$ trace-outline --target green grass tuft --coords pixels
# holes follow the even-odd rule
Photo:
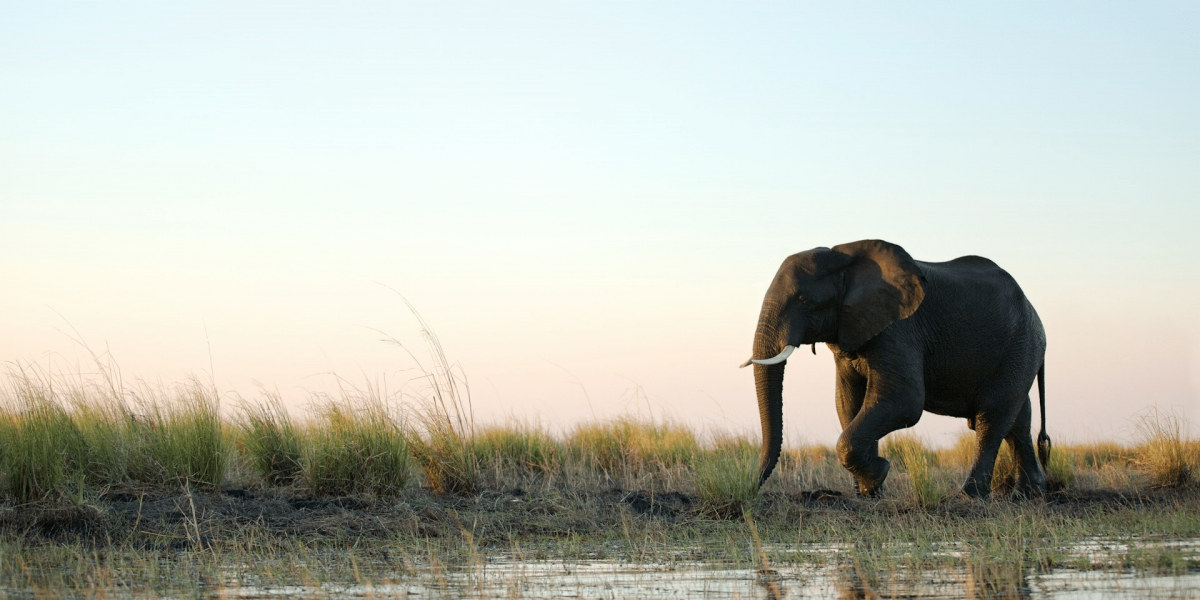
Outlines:
[[[474,440],[475,452],[481,468],[489,468],[497,471],[518,470],[543,475],[551,474],[559,469],[563,451],[560,443],[556,441],[544,430],[536,426],[511,422],[505,425],[483,428],[477,431]]]
[[[3,486],[5,493],[20,503],[30,502],[68,493],[70,487],[81,489],[87,449],[75,423],[63,408],[50,399],[38,396],[26,396],[21,411],[5,415],[0,430],[4,475]]]
[[[260,405],[243,405],[240,427],[240,443],[244,452],[249,456],[252,467],[269,485],[290,485],[299,479],[302,473],[303,440],[301,430],[287,412],[278,393],[264,393],[264,403]]]
[[[742,519],[745,513],[752,508],[758,494],[759,448],[746,438],[720,436],[715,439],[712,448],[700,451],[695,457],[695,480],[701,506],[702,513],[714,518],[735,520]]]
[[[143,417],[134,419],[131,428],[134,432],[131,437],[141,446],[134,457],[135,467],[131,469],[135,478],[151,483],[174,479],[216,486],[220,485],[224,479],[229,456],[232,450],[224,433],[224,424],[219,412],[219,400],[215,389],[203,385],[196,379],[175,387],[169,394],[160,390],[147,390],[142,394],[140,403],[144,412]]]
[[[304,476],[314,493],[325,495],[343,495],[366,492],[381,495],[394,495],[406,489],[410,479],[409,445],[401,422],[392,416],[387,403],[381,395],[371,391],[365,395],[343,394],[340,402],[326,398],[316,411],[317,415],[304,432]]]
[[[931,508],[940,505],[947,495],[934,480],[933,471],[937,464],[937,456],[925,447],[918,437],[909,433],[894,433],[885,438],[883,445],[883,455],[891,460],[907,474],[915,501],[920,507]]]

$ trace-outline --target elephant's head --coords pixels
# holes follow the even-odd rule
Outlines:
[[[921,272],[911,257],[899,246],[878,240],[864,240],[828,248],[818,248],[790,256],[785,259],[769,287],[763,302],[753,344],[752,358],[741,366],[753,364],[763,437],[759,481],[760,486],[768,478],[778,461],[782,442],[782,385],[786,359],[797,346],[816,343],[836,343],[843,353],[856,350],[895,321],[907,318],[915,312],[924,298]]]

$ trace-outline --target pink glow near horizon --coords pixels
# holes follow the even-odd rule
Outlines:
[[[70,329],[97,351],[110,350],[128,377],[171,382],[209,373],[220,390],[253,399],[261,382],[299,409],[336,374],[352,381],[385,377],[401,386],[412,366],[403,351],[378,341],[380,329],[421,350],[415,321],[387,285],[404,293],[436,329],[449,356],[468,373],[479,419],[533,418],[561,431],[582,420],[638,411],[703,427],[758,431],[751,373],[743,369],[763,293],[780,261],[789,253],[865,238],[888,239],[928,262],[974,253],[994,259],[1017,277],[1049,330],[1047,421],[1055,440],[1132,439],[1137,417],[1155,405],[1200,423],[1200,201],[1200,43],[1191,6],[912,6],[875,8],[724,4],[635,6],[511,4],[456,10],[452,3],[254,5],[182,2],[54,10],[34,2],[12,7],[0,23],[0,62],[6,70],[0,120],[0,361],[87,362]],[[785,435],[830,444],[838,433],[829,351],[793,356],[785,386]],[[916,429],[940,444],[964,429],[961,422],[927,416]]]

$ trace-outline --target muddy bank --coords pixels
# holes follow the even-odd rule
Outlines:
[[[687,530],[700,537],[729,524],[704,513],[696,496],[676,491],[610,489],[586,491],[552,488],[530,491],[519,488],[462,496],[416,490],[399,497],[316,497],[301,490],[282,488],[163,489],[114,489],[91,501],[77,504],[63,502],[0,506],[0,537],[31,543],[82,543],[89,545],[181,550],[212,545],[263,549],[281,541],[341,545],[367,540],[443,539],[456,541],[468,536],[474,545],[509,546],[516,542],[561,539],[602,539],[627,534],[630,526]],[[925,509],[892,500],[863,499],[832,490],[763,494],[752,512],[762,529],[792,529],[801,521],[817,527],[855,529],[871,522],[900,518],[898,527],[908,521],[969,522],[1011,517],[1014,512],[1030,511],[1068,519],[1105,514],[1200,513],[1200,493],[1193,488],[1132,493],[1107,490],[1061,490],[1037,501],[950,499],[937,508]]]

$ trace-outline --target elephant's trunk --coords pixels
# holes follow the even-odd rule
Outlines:
[[[762,432],[762,446],[758,486],[762,485],[774,470],[780,456],[782,443],[782,389],[785,363],[773,365],[754,365],[755,380]]]
[[[786,359],[776,364],[754,364],[755,381],[762,433],[762,448],[760,461],[759,486],[763,484],[773,471],[779,459],[782,443],[782,390]],[[799,345],[802,338],[805,320],[802,315],[792,315],[792,319],[781,318],[780,306],[769,301],[764,303],[755,336],[752,358],[763,359],[780,356],[787,346]]]

